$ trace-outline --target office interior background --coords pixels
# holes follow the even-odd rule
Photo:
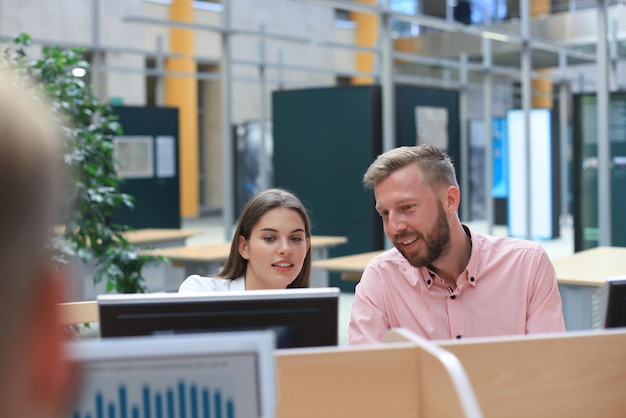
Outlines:
[[[626,174],[625,13],[622,0],[139,0],[0,0],[0,37],[8,43],[18,31],[28,33],[34,41],[27,54],[34,57],[46,46],[83,47],[91,68],[83,76],[102,100],[118,108],[120,117],[140,120],[156,130],[139,136],[176,137],[176,165],[155,170],[151,195],[138,196],[139,217],[157,227],[154,214],[174,206],[175,223],[220,219],[221,241],[228,240],[240,205],[251,193],[270,186],[289,187],[310,206],[315,234],[348,236],[348,244],[331,248],[330,256],[371,251],[383,244],[382,231],[374,212],[371,192],[362,189],[361,176],[377,153],[395,146],[431,141],[449,150],[458,169],[462,197],[461,220],[486,222],[488,231],[501,224],[514,236],[547,241],[562,234],[561,227],[573,227],[576,250],[601,245],[626,246],[626,224],[622,218]],[[276,361],[279,416],[389,416],[442,416],[455,409],[459,392],[474,402],[473,390],[486,416],[615,416],[625,409],[619,382],[624,379],[622,331],[595,334],[572,334],[559,338],[512,340],[497,344],[451,341],[439,355],[448,365],[457,356],[473,385],[442,385],[453,373],[429,360],[434,346],[412,341],[378,347],[269,355]],[[578,321],[571,330],[601,328],[596,287],[567,285],[562,290],[565,316]],[[340,308],[340,345],[345,344],[351,298],[344,291]],[[159,131],[175,109],[177,133]],[[586,263],[599,272],[607,263],[595,260]],[[138,378],[137,368],[130,368],[128,381]],[[138,134],[124,124],[127,139]],[[476,405],[469,416],[482,416]],[[160,347],[160,366],[167,347]],[[132,111],[149,112],[137,119]],[[81,336],[93,336],[95,327]],[[138,179],[130,174],[127,185]]]
[[[0,34],[5,42],[21,31],[34,38],[27,54],[35,56],[44,46],[83,47],[91,68],[83,76],[103,101],[117,106],[178,108],[178,202],[160,202],[175,205],[180,218],[196,218],[219,213],[224,223],[224,240],[228,240],[238,209],[252,193],[275,185],[291,188],[310,205],[318,233],[349,236],[350,241],[361,240],[342,225],[341,211],[351,220],[354,200],[335,198],[331,191],[348,196],[347,188],[360,188],[359,179],[378,151],[412,143],[433,142],[448,150],[456,163],[464,198],[460,212],[463,221],[484,220],[490,225],[505,224],[512,235],[533,239],[557,238],[560,226],[574,221],[577,250],[597,245],[620,245],[622,225],[614,214],[619,209],[625,157],[626,129],[624,100],[619,94],[626,85],[624,74],[625,11],[622,1],[562,0],[472,0],[468,1],[410,0],[65,0],[54,2],[0,0]],[[372,216],[369,195],[356,195],[369,230],[381,230]],[[360,109],[363,99],[343,99],[343,93],[365,89],[369,110]],[[364,132],[332,130],[343,123],[368,125]],[[382,245],[382,235],[369,231],[371,248]],[[369,248],[345,247],[343,253],[365,251]],[[309,115],[333,112],[319,121]],[[333,182],[349,176],[353,183]],[[320,208],[322,198],[333,208]]]

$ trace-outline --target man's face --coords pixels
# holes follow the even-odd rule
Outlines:
[[[382,217],[385,234],[410,264],[416,267],[426,266],[435,262],[441,255],[445,254],[450,238],[450,227],[447,214],[440,199],[429,184],[425,184],[418,164],[409,164],[393,173],[383,180],[378,182],[374,188],[374,192],[376,199],[376,209]]]

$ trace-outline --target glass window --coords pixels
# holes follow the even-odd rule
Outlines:
[[[471,22],[477,24],[482,24],[500,22],[506,17],[507,9],[506,0],[471,0]]]
[[[409,22],[393,19],[391,23],[392,29],[392,37],[397,38],[403,38],[417,36],[419,33],[419,25]],[[419,0],[390,0],[390,9],[395,12],[410,15],[416,15],[418,11]]]

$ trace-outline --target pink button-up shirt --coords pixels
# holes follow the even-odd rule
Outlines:
[[[468,266],[456,280],[457,288],[453,291],[428,267],[415,268],[394,248],[376,257],[368,264],[356,289],[351,314],[348,336],[348,344],[372,343],[381,341],[389,329],[399,327],[408,329],[431,340],[565,331],[560,297],[554,268],[542,247],[534,242],[508,238],[499,238],[471,232],[472,250]]]

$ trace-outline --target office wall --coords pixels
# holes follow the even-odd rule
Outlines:
[[[597,99],[595,94],[579,94],[574,96],[574,158],[573,162],[574,180],[574,250],[579,251],[599,246],[598,203],[598,169],[600,162],[597,157],[598,148],[597,135]],[[610,94],[609,103],[609,118],[610,124],[609,135],[610,171],[611,227],[612,246],[626,246],[626,222],[623,216],[626,200],[626,93],[615,92]]]
[[[94,16],[93,1],[60,0],[51,2],[47,1],[2,0],[0,4],[0,27],[3,35],[13,35],[23,31],[37,41],[45,41],[46,45],[88,46],[94,43],[95,37],[93,28]],[[99,31],[97,38],[100,45],[131,49],[135,48],[140,49],[143,45],[143,29],[141,25],[122,21],[123,16],[142,15],[143,0],[107,0],[98,2]],[[145,83],[143,74],[136,72],[109,72],[99,80],[91,79],[107,98],[122,98],[125,104],[141,105],[145,104]],[[102,64],[112,67],[121,66],[139,70],[144,69],[144,59],[141,55],[110,51],[103,53]],[[36,53],[37,47],[31,52]]]
[[[395,110],[396,114],[396,145],[414,145],[427,143],[437,146],[447,152],[450,156],[456,169],[457,180],[460,184],[461,167],[460,146],[459,95],[457,90],[403,85],[397,85],[395,90],[396,100]],[[460,214],[461,218],[465,218],[465,214]]]
[[[330,257],[383,249],[382,223],[374,208],[373,193],[362,186],[362,176],[371,162],[381,151],[382,144],[381,135],[380,86],[355,86],[353,87],[308,89],[274,92],[273,96],[274,158],[274,185],[292,190],[303,201],[310,211],[314,234],[344,236],[348,237],[348,243],[329,249]],[[330,274],[330,285],[340,287],[346,291],[353,291],[355,282],[341,281],[338,274]]]
[[[114,139],[114,145],[117,154],[119,138],[125,140],[129,167],[122,167],[120,171],[123,180],[120,186],[120,192],[130,194],[134,200],[134,208],[122,208],[116,213],[114,221],[135,228],[180,228],[181,224],[180,204],[179,169],[178,108],[160,108],[116,106],[112,109],[118,117],[124,134]],[[124,174],[132,168],[143,169],[141,174],[136,169],[129,175]]]

